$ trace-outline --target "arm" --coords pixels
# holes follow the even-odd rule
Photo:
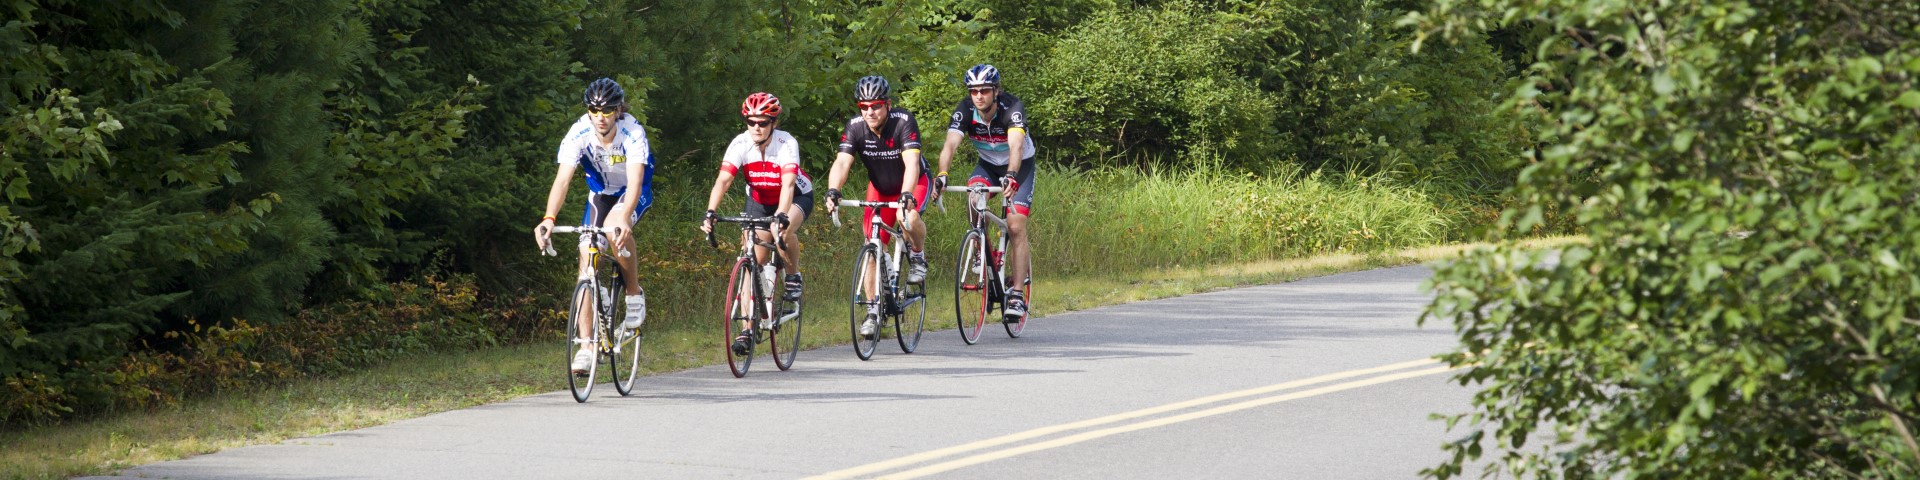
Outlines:
[[[946,135],[939,158],[937,174],[940,178],[936,181],[935,190],[930,193],[929,201],[938,199],[942,189],[946,186],[945,178],[949,169],[952,158],[955,154],[961,141],[962,132],[950,129]]]
[[[544,250],[549,244],[549,235],[555,223],[555,217],[564,204],[565,196],[569,188],[571,178],[578,164],[570,163],[561,163],[552,185],[541,222],[536,228],[536,241]]]
[[[1009,149],[1008,172],[1018,172],[1022,167],[1023,157],[1026,146],[1026,140],[1027,136],[1024,128],[1015,127],[1008,130],[1008,136],[1007,141]]]
[[[903,152],[901,157],[905,165],[901,188],[903,200],[914,201],[913,193],[918,183],[918,178],[921,174],[920,167],[922,160],[920,149],[908,149]]]
[[[733,181],[734,175],[728,171],[722,170],[717,176],[709,196],[709,202],[706,209],[709,213],[715,211],[725,196],[727,190]],[[700,228],[703,232],[711,233],[712,224],[710,220],[703,219]]]
[[[836,156],[836,160],[829,172],[828,185],[829,192],[840,190],[846,181],[852,163],[854,159],[853,154],[842,152]],[[829,198],[827,204],[828,212],[837,211],[838,207],[836,199]]]

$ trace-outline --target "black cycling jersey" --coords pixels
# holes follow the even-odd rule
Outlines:
[[[962,99],[951,114],[948,130],[964,133],[972,140],[982,162],[1003,167],[1008,164],[1010,153],[1008,142],[1008,131],[1015,128],[1027,130],[1024,104],[1018,97],[1001,90],[995,97],[996,109],[995,118],[985,120],[975,108],[970,98]],[[1031,164],[1025,163],[1033,158],[1036,152],[1030,129],[1024,139],[1022,157],[1024,170]]]
[[[839,152],[852,154],[866,166],[872,187],[882,195],[900,195],[905,168],[902,156],[906,150],[917,150],[921,148],[917,124],[912,114],[903,108],[893,107],[877,135],[868,128],[865,120],[859,115],[854,116],[845,127],[839,148]],[[928,170],[923,156],[920,167],[923,174]]]

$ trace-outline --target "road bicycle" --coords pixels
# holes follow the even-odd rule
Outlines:
[[[785,371],[791,368],[800,348],[802,302],[799,298],[789,301],[784,299],[783,288],[778,281],[786,267],[781,254],[781,232],[773,227],[773,217],[715,217],[716,222],[736,223],[742,226],[743,238],[740,253],[733,265],[729,278],[722,319],[723,345],[731,371],[736,378],[743,377],[749,370],[758,344],[766,342],[779,370]],[[741,335],[743,329],[751,334],[752,341],[743,355],[732,348],[733,339]],[[769,261],[763,263],[758,260],[755,247],[770,251]],[[707,232],[707,239],[711,245],[719,245],[712,232]],[[774,241],[761,241],[758,235],[763,232],[770,234]]]
[[[882,223],[874,214],[875,220],[855,261],[849,317],[856,355],[862,360],[870,360],[881,336],[879,329],[891,321],[899,345],[903,353],[911,354],[915,351],[924,327],[926,298],[923,284],[900,285],[905,230]],[[887,202],[840,200],[837,205],[844,207],[882,208],[905,209],[907,204],[899,201]],[[864,336],[859,333],[860,327],[870,317],[879,322],[873,335]],[[838,210],[834,210],[833,220],[836,227],[841,227]],[[891,242],[880,241],[882,231],[891,236]],[[887,250],[887,243],[891,243],[891,254]],[[895,210],[903,216],[905,211]]]
[[[944,192],[967,193],[970,229],[964,234],[957,254],[955,290],[956,323],[965,343],[971,345],[977,343],[990,313],[1000,310],[1003,326],[1010,337],[1019,339],[1027,322],[1028,315],[1014,316],[1005,315],[1006,294],[1012,287],[1006,274],[1003,254],[1009,241],[1006,219],[988,210],[987,195],[1002,192],[1004,188],[975,183],[962,186],[949,186],[944,188]],[[1027,299],[1033,299],[1030,274],[1022,284]],[[998,227],[998,235],[989,243],[988,224]],[[1000,210],[1003,215],[1008,206],[1007,196],[1002,196]]]
[[[580,246],[589,256],[587,267],[581,274],[571,297],[567,322],[567,378],[570,389],[576,402],[585,403],[594,387],[601,364],[605,364],[617,390],[622,396],[631,395],[637,374],[643,336],[638,328],[630,331],[620,328],[626,308],[621,296],[626,281],[616,261],[606,250],[607,240],[606,231],[599,227],[583,226],[557,226],[552,231],[558,233],[577,233],[583,236]],[[572,373],[571,361],[582,349],[596,349],[595,360],[583,374]],[[584,336],[579,330],[584,316],[592,327]],[[544,255],[553,256],[557,253],[550,242],[544,249]],[[632,256],[626,248],[618,252],[621,257]],[[624,376],[621,371],[622,363],[626,363]]]

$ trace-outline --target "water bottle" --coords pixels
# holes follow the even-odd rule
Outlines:
[[[770,265],[766,265],[762,267],[762,291],[770,297],[778,295],[774,291],[775,278],[777,273],[774,266]]]

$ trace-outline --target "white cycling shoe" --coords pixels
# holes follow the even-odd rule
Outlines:
[[[582,348],[575,356],[571,363],[571,369],[574,374],[585,374],[592,366],[595,360],[595,352],[593,348]]]
[[[627,310],[626,315],[621,327],[626,330],[633,330],[638,328],[643,324],[645,316],[645,301],[643,295],[629,295],[625,297]]]

